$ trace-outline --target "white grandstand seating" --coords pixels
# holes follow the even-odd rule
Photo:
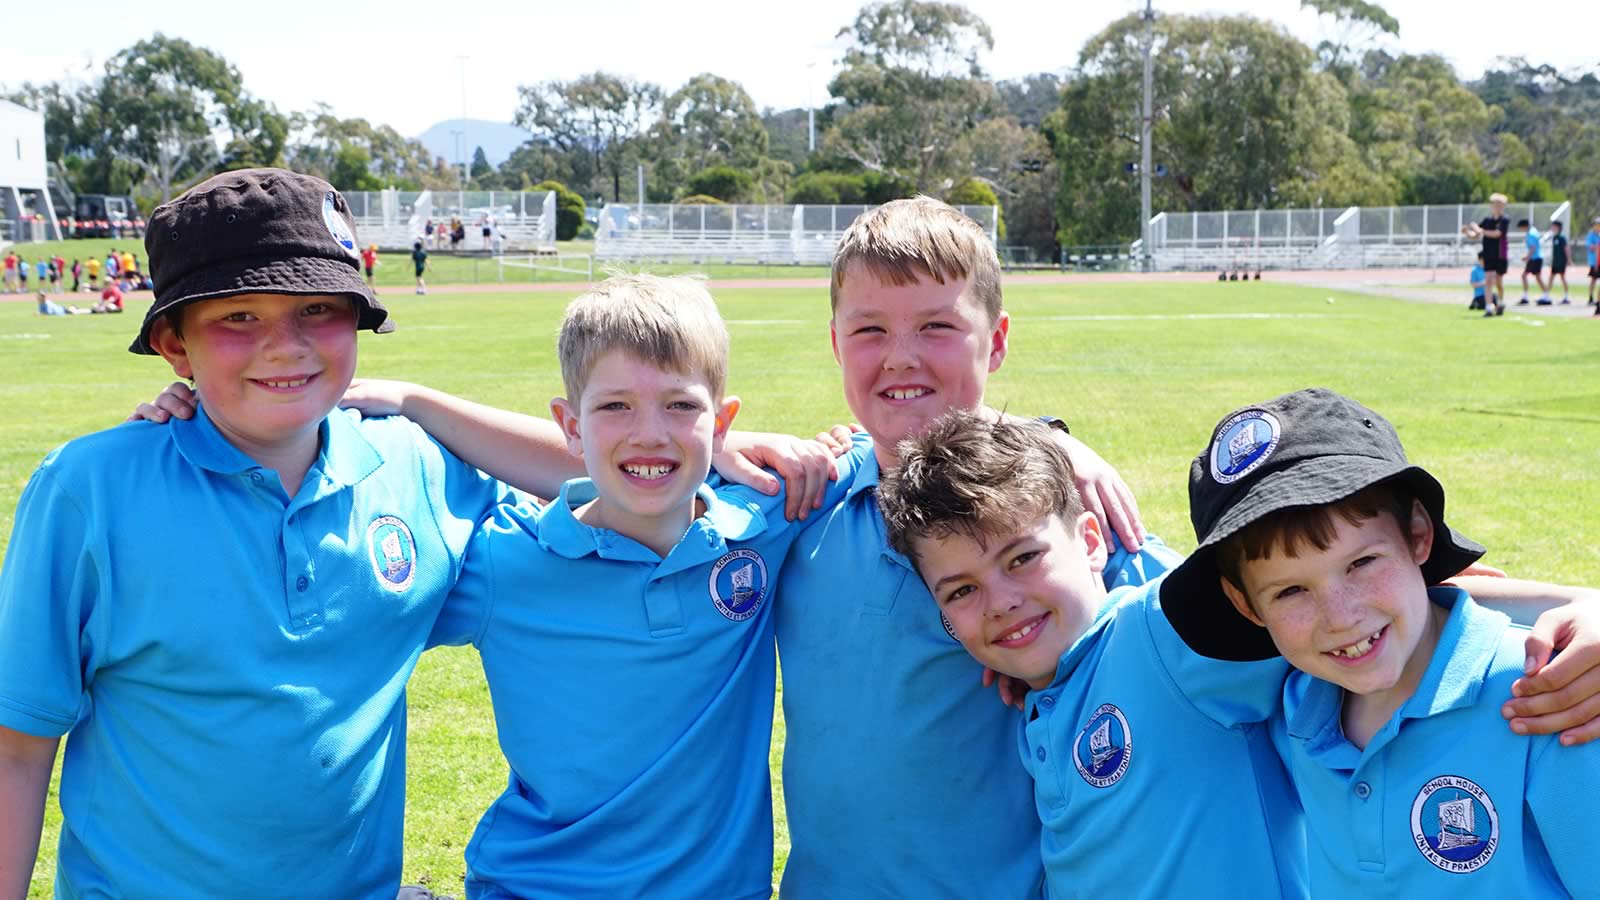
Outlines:
[[[595,255],[602,259],[618,260],[708,263],[747,263],[773,265],[828,265],[845,230],[856,217],[872,207],[860,205],[646,205],[641,207],[610,203],[602,210],[596,230]],[[959,209],[980,224],[995,239],[996,207],[964,206]]]
[[[345,195],[355,219],[359,238],[364,244],[376,243],[384,251],[410,250],[414,241],[423,237],[426,222],[431,219],[436,227],[448,225],[452,218],[461,218],[466,230],[465,248],[476,250],[482,247],[481,227],[485,217],[492,218],[503,250],[521,252],[553,252],[555,247],[555,192],[472,192],[440,191],[407,192],[389,190],[374,192],[349,192]]]
[[[1157,214],[1150,222],[1152,264],[1160,270],[1393,268],[1400,267],[1463,267],[1472,265],[1481,244],[1463,237],[1460,227],[1487,216],[1488,205],[1241,211]],[[1526,203],[1509,205],[1506,214],[1513,222],[1526,217],[1544,232],[1552,219],[1562,221],[1570,233],[1571,209],[1568,203]],[[1512,241],[1513,260],[1519,259],[1523,248]]]

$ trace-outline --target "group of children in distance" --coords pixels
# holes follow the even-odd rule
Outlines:
[[[1482,239],[1483,247],[1469,276],[1473,293],[1468,309],[1483,310],[1485,318],[1503,314],[1506,308],[1503,278],[1509,267],[1509,218],[1505,216],[1506,196],[1498,193],[1491,195],[1491,214],[1478,223],[1468,223],[1462,233],[1473,239]],[[1562,293],[1560,305],[1571,304],[1566,273],[1570,255],[1562,221],[1552,220],[1549,227],[1551,246],[1549,281],[1544,276],[1543,236],[1529,219],[1520,219],[1516,227],[1521,230],[1525,251],[1525,263],[1522,278],[1522,296],[1517,305],[1529,305],[1529,277],[1533,278],[1541,291],[1535,305],[1542,306],[1556,305],[1551,296],[1557,276],[1561,279]],[[1595,217],[1586,241],[1589,268],[1588,305],[1596,307],[1594,314],[1600,317],[1600,307],[1597,303],[1596,286],[1600,281],[1600,217]]]
[[[1024,421],[984,406],[984,387],[1009,350],[995,251],[977,225],[928,198],[893,202],[859,217],[833,264],[831,337],[849,405],[868,433],[805,450],[777,438],[739,438],[755,461],[821,459],[794,501],[709,473],[740,405],[726,390],[728,334],[701,284],[682,278],[614,276],[569,306],[557,342],[566,396],[551,402],[552,422],[487,409],[416,386],[368,385],[362,403],[375,416],[336,411],[356,368],[356,331],[395,329],[363,278],[345,200],[321,180],[274,169],[220,174],[156,211],[147,239],[157,294],[130,351],[162,356],[199,396],[191,415],[86,435],[50,453],[23,492],[0,584],[0,896],[25,895],[58,739],[65,734],[57,894],[382,897],[427,894],[401,885],[406,681],[425,646],[473,643],[481,654],[511,775],[466,849],[469,897],[769,897],[772,841],[767,751],[775,684],[774,635],[784,663],[785,781],[792,849],[781,891],[786,897],[1349,896],[1354,894],[1571,896],[1598,883],[1582,791],[1600,776],[1600,748],[1526,734],[1580,721],[1586,696],[1522,695],[1500,708],[1523,673],[1522,693],[1561,686],[1596,664],[1593,626],[1572,603],[1546,614],[1534,633],[1576,631],[1573,650],[1551,665],[1499,616],[1443,582],[1483,551],[1444,524],[1442,487],[1405,457],[1389,424],[1345,397],[1308,389],[1227,416],[1190,469],[1191,512],[1200,548],[1185,562],[1126,522],[1116,536],[1090,511],[1126,489],[1059,421]],[[1030,688],[1020,717],[985,690],[967,654]],[[1475,578],[1475,593],[1515,595],[1517,583]],[[471,464],[556,499],[541,505]]]

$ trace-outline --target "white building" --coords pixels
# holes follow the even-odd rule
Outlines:
[[[58,239],[62,237],[55,210],[49,198],[43,114],[5,100],[0,100],[0,241]]]

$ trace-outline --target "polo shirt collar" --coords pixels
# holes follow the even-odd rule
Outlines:
[[[1508,619],[1503,615],[1476,605],[1464,590],[1449,585],[1428,588],[1430,602],[1450,610],[1427,669],[1412,696],[1403,704],[1394,720],[1383,727],[1368,744],[1368,753],[1393,737],[1401,720],[1425,718],[1476,704]],[[1324,746],[1343,741],[1340,720],[1344,690],[1333,683],[1307,677],[1305,693],[1296,707],[1289,711],[1287,722],[1289,734]]]
[[[599,495],[591,478],[581,477],[565,481],[557,499],[548,506],[536,523],[536,534],[542,546],[564,557],[576,559],[594,552],[602,558],[654,562],[660,560],[652,550],[612,530],[590,526],[575,518],[575,509],[593,501]],[[728,541],[745,540],[764,532],[767,526],[766,516],[756,505],[736,499],[725,499],[705,483],[697,488],[696,495],[705,506],[705,513],[694,521],[679,544],[697,532],[706,535],[708,547],[719,550]]]
[[[875,491],[880,482],[880,467],[873,445],[869,441],[867,451],[861,465],[857,467],[853,480],[845,495],[845,504],[861,502],[875,502]]]
[[[355,485],[382,466],[383,458],[361,433],[356,423],[360,413],[335,410],[318,427],[319,451],[311,469],[321,471],[326,480],[336,487]],[[172,419],[167,426],[180,453],[192,465],[219,474],[230,475],[243,474],[263,467],[226,439],[201,405],[197,403],[196,414],[188,419]]]
[[[1111,621],[1111,614],[1133,588],[1129,587],[1120,587],[1107,593],[1089,626],[1060,657],[1050,688],[1058,687],[1071,677],[1084,658],[1099,640],[1101,633]],[[1030,692],[1030,697],[1036,692]]]

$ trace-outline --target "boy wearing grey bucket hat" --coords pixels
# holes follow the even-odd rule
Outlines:
[[[155,210],[146,239],[156,296],[129,350],[160,356],[197,387],[199,411],[170,425],[130,424],[72,440],[46,457],[23,492],[0,580],[0,860],[0,874],[20,873],[21,884],[0,884],[0,896],[25,887],[39,837],[45,794],[60,737],[69,734],[60,791],[63,819],[54,886],[58,895],[323,896],[393,898],[400,884],[404,801],[405,685],[457,575],[474,526],[506,493],[505,487],[465,465],[403,418],[369,419],[333,411],[355,372],[357,330],[392,331],[387,312],[361,277],[354,225],[343,198],[322,180],[272,168],[219,174]]]
[[[1593,852],[1585,806],[1570,794],[1579,786],[1600,784],[1600,746],[1561,747],[1555,735],[1527,736],[1507,729],[1500,707],[1526,669],[1525,633],[1444,581],[1480,557],[1484,550],[1446,525],[1444,489],[1426,470],[1408,462],[1393,427],[1378,414],[1332,391],[1310,388],[1241,409],[1224,418],[1190,469],[1190,505],[1199,547],[1161,586],[1161,601],[1170,623],[1191,648],[1215,659],[1250,660],[1282,655],[1293,666],[1271,732],[1306,812],[1310,896],[1579,896],[1600,885],[1600,856]]]

